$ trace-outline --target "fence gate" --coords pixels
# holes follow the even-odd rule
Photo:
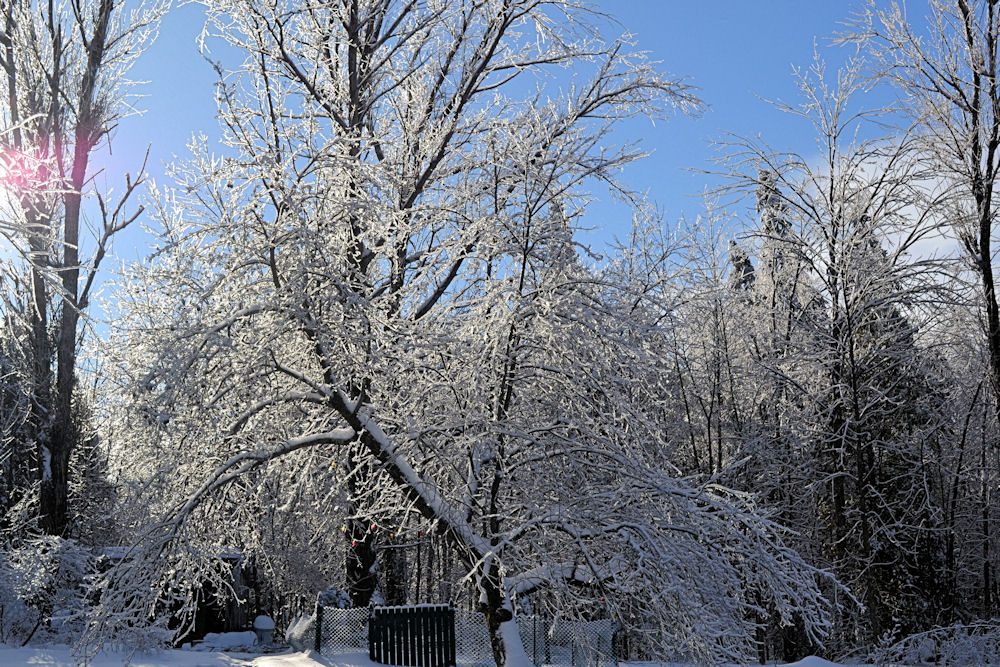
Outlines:
[[[368,624],[369,657],[374,661],[390,665],[404,665],[410,667],[456,667],[455,612],[450,605],[418,605],[395,607],[375,607],[371,609]]]

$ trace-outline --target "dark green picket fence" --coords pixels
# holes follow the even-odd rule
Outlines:
[[[456,667],[455,609],[448,605],[418,605],[402,607],[376,607],[371,609],[368,622],[369,657],[374,661],[389,665],[404,665],[410,667]]]

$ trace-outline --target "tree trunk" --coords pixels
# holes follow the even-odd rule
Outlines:
[[[39,519],[41,528],[46,535],[65,536],[68,526],[69,507],[68,502],[69,463],[74,441],[72,424],[54,426],[43,446],[46,451],[40,495]]]
[[[376,564],[376,553],[374,547],[375,532],[369,519],[356,517],[357,498],[373,473],[369,465],[359,465],[353,445],[347,459],[347,469],[351,471],[346,481],[351,513],[354,517],[347,520],[345,535],[347,542],[347,555],[345,561],[345,581],[348,595],[353,607],[365,607],[369,605],[377,585]]]
[[[990,517],[989,504],[990,500],[989,487],[989,476],[987,470],[987,440],[985,436],[986,432],[984,427],[981,454],[981,465],[982,488],[981,492],[983,541],[982,546],[982,583],[983,587],[982,608],[982,618],[989,618],[993,615],[992,584],[991,577],[992,573],[991,552]]]
[[[364,607],[369,605],[377,585],[377,577],[375,571],[376,558],[373,542],[373,534],[366,522],[356,519],[348,520],[348,527],[346,533],[348,541],[348,548],[346,562],[346,581],[347,591],[353,607]]]
[[[495,572],[484,578],[483,591],[485,602],[482,607],[488,630],[496,667],[534,667],[532,663],[525,652],[509,600],[509,596],[504,595],[502,585]]]

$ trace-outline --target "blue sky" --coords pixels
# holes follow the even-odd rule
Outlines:
[[[701,193],[714,182],[710,177],[690,170],[712,169],[711,159],[717,154],[710,143],[726,134],[758,135],[775,147],[808,155],[814,150],[811,127],[776,110],[760,98],[796,101],[793,66],[808,67],[816,44],[832,70],[844,61],[852,49],[830,46],[829,40],[860,0],[602,0],[597,5],[620,20],[622,30],[633,33],[640,49],[647,51],[663,71],[687,78],[710,108],[699,118],[675,117],[667,122],[632,121],[621,129],[621,141],[639,139],[653,155],[626,170],[622,178],[635,189],[646,192],[660,206],[668,223],[684,214],[691,219],[702,210]],[[123,120],[114,138],[109,185],[124,171],[133,171],[150,144],[150,174],[162,181],[163,163],[185,152],[185,144],[194,132],[217,133],[213,95],[214,71],[198,53],[195,42],[203,19],[197,4],[176,7],[163,23],[160,38],[133,71],[133,79],[149,81],[141,90],[143,115]],[[601,203],[592,207],[585,224],[602,226],[605,235],[627,232],[628,222],[621,210]],[[118,241],[116,252],[122,259],[133,260],[145,254],[147,238],[136,229]],[[923,10],[923,2],[911,4],[911,10]]]
[[[831,46],[831,38],[861,2],[834,0],[705,0],[690,2],[667,0],[624,0],[606,3],[643,48],[670,74],[688,77],[709,109],[699,118],[675,117],[670,122],[626,128],[642,137],[654,153],[644,164],[636,165],[626,177],[637,189],[646,190],[660,204],[668,221],[685,213],[691,218],[702,209],[702,193],[716,181],[692,170],[713,169],[712,161],[720,152],[711,144],[729,134],[760,137],[776,148],[808,155],[816,150],[811,126],[774,108],[767,100],[799,101],[792,68],[808,68],[817,49],[834,71],[855,51],[852,47]]]

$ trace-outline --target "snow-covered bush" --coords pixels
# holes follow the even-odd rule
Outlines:
[[[315,614],[302,615],[294,619],[285,632],[285,638],[289,645],[296,651],[305,651],[314,648],[315,644],[316,620]]]
[[[70,642],[81,629],[86,602],[88,578],[92,570],[93,558],[91,553],[74,541],[50,536],[44,536],[31,539],[18,546],[0,551],[0,642],[22,642],[42,632],[50,638]]]
[[[140,618],[123,619],[119,618],[112,619],[114,623],[113,632],[103,634],[94,632],[95,624],[89,624],[78,641],[74,643],[74,654],[83,664],[92,659],[99,650],[120,650],[128,653],[137,652],[154,652],[170,647],[174,638],[174,632],[168,629],[165,616],[160,616],[148,621]],[[91,612],[90,619],[97,619],[95,613]],[[98,618],[97,625],[102,622]]]
[[[19,594],[18,577],[17,570],[11,562],[11,554],[5,551],[0,553],[0,644],[11,643],[19,643],[28,636],[38,619],[38,612],[25,603]]]
[[[881,647],[872,654],[872,662],[877,665],[909,664],[914,665],[930,664],[945,665],[1000,665],[1000,618],[989,621],[940,627],[912,635],[890,645]]]
[[[352,607],[349,595],[344,591],[334,588],[329,588],[319,593],[317,601],[318,604],[325,607],[331,607],[341,609],[346,609]]]
[[[180,549],[155,553],[128,548],[117,548],[113,551],[112,566],[100,568],[93,581],[93,601],[88,610],[86,628],[76,645],[79,658],[86,659],[105,648],[133,651],[149,651],[165,648],[192,629],[200,598],[199,589],[206,586],[222,591],[229,583],[217,558],[195,550]]]

